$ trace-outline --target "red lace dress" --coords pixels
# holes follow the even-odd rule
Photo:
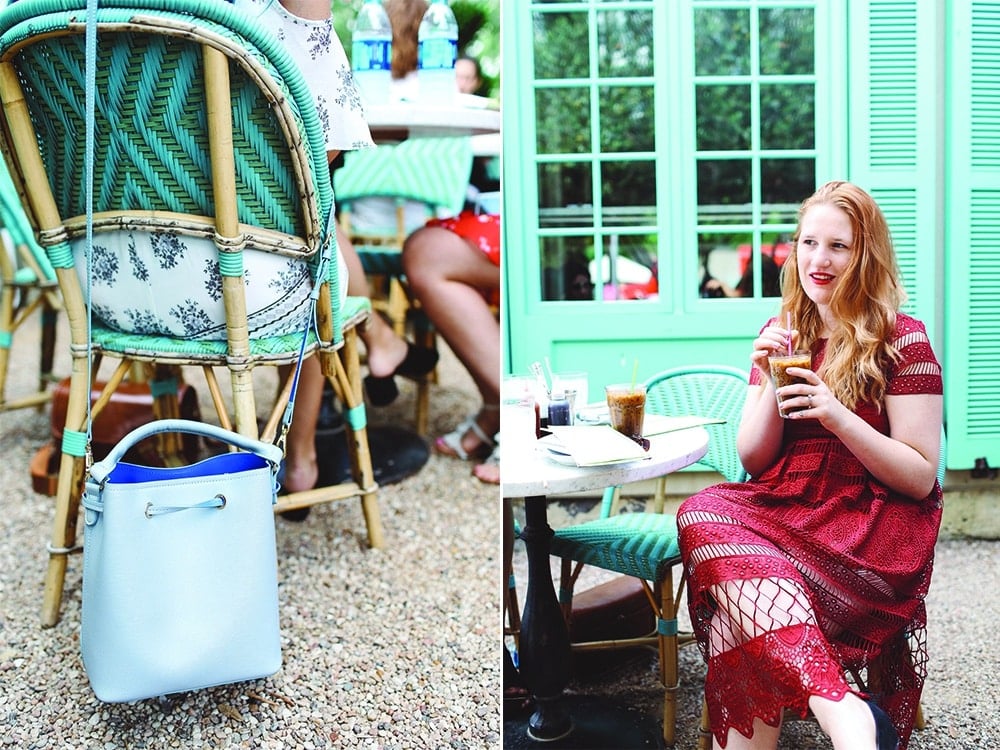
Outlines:
[[[928,496],[919,502],[895,493],[874,479],[846,447],[815,420],[786,421],[783,451],[771,468],[742,484],[717,484],[687,499],[678,510],[679,541],[689,584],[689,608],[697,638],[708,665],[705,691],[713,733],[724,748],[730,726],[750,737],[754,717],[776,727],[786,706],[804,716],[812,693],[836,700],[858,688],[845,680],[845,672],[867,680],[867,665],[879,663],[880,684],[866,687],[890,716],[906,748],[919,702],[927,663],[924,599],[930,582],[934,548],[941,516],[941,489],[937,484]],[[941,371],[921,322],[899,313],[894,344],[903,357],[892,368],[888,394],[942,394]],[[862,404],[856,412],[882,433],[888,433],[888,418],[871,404]],[[825,339],[812,351],[815,368],[823,361]],[[750,383],[760,383],[760,373],[754,368]]]

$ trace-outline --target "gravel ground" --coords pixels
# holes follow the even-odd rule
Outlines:
[[[0,748],[137,748],[265,748],[279,750],[325,748],[495,748],[501,745],[499,631],[499,507],[496,490],[471,477],[469,464],[433,455],[420,473],[379,492],[387,545],[381,550],[366,549],[364,519],[357,501],[317,506],[304,524],[277,521],[283,667],[271,678],[128,704],[103,704],[93,696],[78,653],[82,557],[70,558],[60,622],[53,629],[40,628],[39,615],[54,499],[33,493],[27,463],[49,434],[48,411],[23,410],[0,414],[0,467],[4,504],[0,524]],[[473,384],[451,353],[443,349],[439,384],[432,388],[432,435],[451,429],[476,402]],[[37,357],[30,328],[16,335],[9,396],[30,385]],[[400,380],[402,395],[394,406],[369,412],[372,424],[413,425],[413,388]],[[68,362],[62,362],[56,372],[68,373]],[[211,403],[201,398],[203,414]]]

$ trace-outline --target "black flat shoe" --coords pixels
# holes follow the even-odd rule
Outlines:
[[[395,376],[414,378],[421,377],[431,372],[437,364],[439,355],[436,349],[419,347],[407,341],[407,354],[392,375],[381,377],[369,375],[364,378],[364,386],[366,394],[371,405],[380,407],[389,405],[399,396],[398,388],[394,381]]]
[[[889,717],[872,699],[865,702],[869,707],[874,717],[876,732],[876,745],[879,750],[898,750],[900,743],[898,734]]]

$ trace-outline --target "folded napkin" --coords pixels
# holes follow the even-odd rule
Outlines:
[[[559,446],[569,454],[578,466],[592,466],[637,460],[649,459],[649,455],[636,443],[607,425],[575,425],[573,426],[552,426],[548,428],[556,439]]]

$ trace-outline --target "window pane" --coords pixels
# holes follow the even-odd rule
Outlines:
[[[699,209],[730,206],[745,207],[749,205],[752,199],[751,184],[751,162],[745,158],[738,160],[699,160],[697,164],[698,194]]]
[[[600,77],[651,76],[653,72],[653,27],[651,11],[607,11],[596,14],[597,22],[599,73]]]
[[[534,18],[534,53],[535,73],[537,79],[567,78],[583,78],[589,76],[589,49],[588,16],[584,11],[576,13],[535,13]]]
[[[810,84],[762,84],[760,88],[761,104],[761,147],[765,149],[811,149],[815,147],[815,103],[814,86]]]
[[[589,268],[589,264],[593,257],[593,237],[547,237],[541,239],[541,284],[543,300],[588,300],[594,298],[594,287]]]
[[[698,150],[744,150],[750,148],[750,87],[741,85],[698,85],[696,89],[696,146]]]
[[[700,297],[709,298],[731,296],[740,279],[740,248],[750,246],[752,235],[746,232],[742,233],[702,232],[698,237],[700,268],[697,286]]]
[[[605,225],[614,226],[638,225],[655,223],[656,186],[655,179],[655,162],[651,161],[607,162],[602,164],[602,202],[604,208],[602,218]]]
[[[810,9],[771,8],[760,10],[760,74],[767,75],[810,74],[814,72],[814,12]]]
[[[612,234],[604,238],[604,255],[602,259],[599,273],[592,273],[601,287],[601,294],[604,299],[623,300],[637,300],[652,299],[658,297],[658,284],[656,275],[657,257],[657,242],[656,235],[624,235]]]
[[[538,145],[538,153],[550,154],[555,153],[575,154],[591,152],[591,141],[590,96],[588,88],[555,88],[536,90],[536,130]]]
[[[602,87],[600,94],[601,148],[602,153],[619,152],[653,151],[655,147],[654,128],[653,87]]]
[[[694,21],[696,75],[702,76],[713,75],[750,75],[750,27],[748,10],[703,8],[695,10]]]
[[[539,208],[562,208],[587,206],[592,203],[592,179],[590,163],[566,163],[539,164]],[[581,211],[577,210],[573,213],[578,216]]]
[[[815,191],[815,160],[810,158],[803,159],[761,159],[761,192],[764,211],[763,218],[766,223],[794,223],[798,205]],[[774,210],[770,209],[769,204],[775,204]],[[788,205],[792,207],[790,217]]]

